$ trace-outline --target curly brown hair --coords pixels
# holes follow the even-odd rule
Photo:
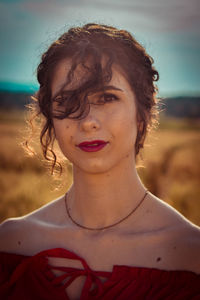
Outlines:
[[[40,135],[40,141],[43,153],[45,159],[52,162],[52,174],[57,163],[61,166],[57,161],[57,157],[53,149],[55,138],[53,123],[53,118],[82,118],[89,112],[86,108],[88,94],[92,91],[99,89],[103,90],[105,84],[109,82],[112,78],[112,67],[113,63],[117,64],[123,71],[136,97],[138,131],[135,146],[136,157],[143,146],[147,131],[152,127],[155,122],[157,115],[157,88],[155,84],[159,77],[158,73],[153,66],[153,59],[147,54],[145,50],[128,31],[105,25],[91,23],[83,26],[71,28],[54,42],[50,46],[46,52],[42,55],[40,64],[37,69],[37,78],[40,85],[38,92],[32,97],[35,101],[33,108],[37,116],[43,114],[44,121]],[[58,93],[59,97],[52,97],[51,90],[51,86],[54,73],[56,67],[60,61],[70,57],[71,64],[71,68],[66,77],[66,81],[64,85]],[[74,72],[80,64],[87,73],[86,79],[77,88],[66,91],[64,87],[72,81]],[[53,101],[57,101],[59,106],[64,103],[65,110],[58,114],[53,114],[52,105]],[[102,58],[108,58],[104,69],[102,66]],[[89,58],[90,62],[89,67],[87,63]],[[76,116],[71,116],[76,111]]]

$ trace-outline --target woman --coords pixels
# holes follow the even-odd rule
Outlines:
[[[103,25],[88,24],[82,27],[72,28],[51,45],[43,56],[37,72],[40,88],[35,98],[39,113],[43,114],[45,123],[41,133],[41,142],[45,158],[49,160],[52,154],[52,169],[57,163],[53,147],[54,139],[58,142],[60,149],[73,165],[73,184],[66,194],[26,216],[5,221],[1,226],[0,236],[1,240],[1,283],[0,294],[2,299],[161,299],[200,299],[200,230],[174,209],[147,191],[136,172],[135,159],[143,145],[146,133],[156,118],[156,88],[154,83],[158,78],[158,72],[153,68],[151,59],[140,44],[126,31]]]

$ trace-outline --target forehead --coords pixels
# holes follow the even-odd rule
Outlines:
[[[73,75],[72,79],[70,83],[66,85],[67,79],[67,77],[72,65],[72,63],[70,59],[62,59],[57,65],[54,72],[51,88],[52,96],[53,98],[63,87],[63,90],[71,90],[75,89],[79,87],[87,81],[89,73],[88,74],[89,71],[80,64],[78,65],[73,73]],[[131,97],[133,96],[133,92],[131,87],[125,76],[125,75],[119,65],[113,63],[112,68],[112,78],[108,85],[111,85],[121,89],[124,93]],[[102,62],[102,67],[106,66],[105,65],[105,59],[103,59]],[[85,63],[85,64],[87,68],[87,63]]]

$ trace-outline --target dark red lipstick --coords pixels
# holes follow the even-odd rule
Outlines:
[[[79,144],[78,147],[82,150],[88,152],[95,152],[100,150],[106,146],[108,142],[101,140],[94,140],[92,141],[86,141]]]

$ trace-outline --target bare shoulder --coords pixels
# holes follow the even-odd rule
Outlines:
[[[58,226],[62,221],[62,216],[60,216],[60,212],[64,209],[62,209],[63,204],[60,197],[57,199],[26,215],[21,217],[15,218],[11,218],[6,220],[0,224],[0,252],[18,253],[22,252],[23,253],[29,252],[28,248],[32,247],[33,249],[33,244],[37,244],[40,239],[44,238],[43,234],[46,229],[51,227],[53,229],[54,226]]]
[[[177,228],[176,237],[177,235],[177,245],[175,258],[180,268],[187,270],[192,271],[198,274],[200,274],[200,228],[197,226],[191,223],[184,225],[183,227],[183,225]]]
[[[0,251],[5,252],[14,252],[15,248],[14,245],[20,245],[20,236],[26,237],[25,236],[27,232],[27,222],[26,222],[24,217],[19,217],[21,218],[13,218],[5,220],[0,226],[0,241],[1,239],[0,247]]]
[[[175,225],[178,226],[184,226],[193,228],[194,224],[185,217],[178,211],[170,205],[169,204],[150,193],[149,194],[149,199],[147,211],[152,217],[152,218],[156,224],[160,224],[161,227],[167,227]]]
[[[162,236],[164,236],[163,243],[165,247],[166,251],[166,255],[173,266],[177,269],[192,271],[196,273],[200,274],[200,227],[191,222],[175,209],[171,206],[163,201],[152,195],[151,200],[155,205],[155,210],[152,214],[155,223],[161,224],[160,228],[166,228],[166,234]]]

